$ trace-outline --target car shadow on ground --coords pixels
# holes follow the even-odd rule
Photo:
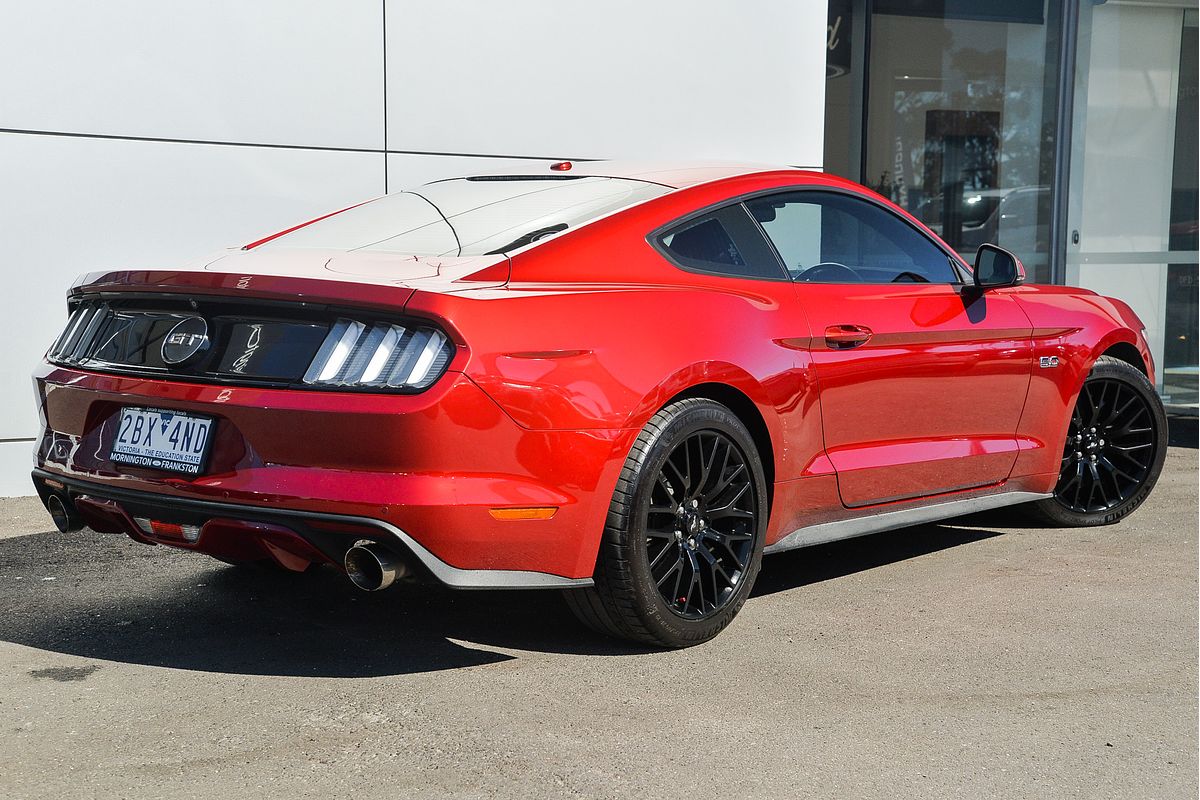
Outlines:
[[[942,524],[930,524],[808,547],[768,556],[752,591],[750,603],[754,598],[838,578],[998,536],[999,532],[980,529],[971,518],[962,518]]]
[[[578,624],[556,592],[456,592],[433,585],[402,585],[378,594],[360,593],[331,567],[296,575],[246,567],[227,567],[197,555],[137,545],[123,538],[84,531],[76,535],[43,534],[0,541],[0,640],[74,656],[163,667],[234,674],[324,677],[375,677],[453,669],[499,663],[517,657],[491,648],[590,656],[628,655],[653,651],[594,634]],[[998,535],[985,530],[929,525],[898,533],[874,535],[768,557],[751,599],[837,578]]]

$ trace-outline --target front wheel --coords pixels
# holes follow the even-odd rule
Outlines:
[[[596,568],[594,588],[565,592],[568,604],[582,621],[602,633],[660,647],[680,648],[708,641],[726,627],[742,607],[760,568],[767,514],[766,487],[762,463],[748,429],[727,407],[709,400],[696,398],[672,403],[653,417],[635,442],[621,474],[610,507]]]
[[[1074,527],[1112,524],[1127,516],[1145,501],[1157,481],[1165,460],[1167,443],[1167,422],[1162,402],[1144,374],[1135,367],[1118,359],[1102,356],[1096,362],[1084,383],[1073,411],[1062,459],[1059,478],[1052,498],[1031,504],[1031,511],[1056,525]]]

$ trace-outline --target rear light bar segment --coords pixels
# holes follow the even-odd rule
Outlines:
[[[52,362],[79,363],[90,355],[92,341],[109,316],[109,308],[104,303],[80,303],[71,313],[64,331],[47,353],[47,358]]]
[[[403,325],[384,323],[365,323],[340,317],[330,330],[302,380],[305,384],[327,386],[355,386],[418,389],[427,388],[445,372],[454,354],[455,346],[446,334],[434,327],[419,325]]]

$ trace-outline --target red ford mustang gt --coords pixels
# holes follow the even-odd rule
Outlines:
[[[122,532],[141,542],[195,550],[232,563],[265,562],[300,572],[316,562],[337,565],[361,588],[382,589],[398,578],[428,578],[459,588],[558,588],[581,619],[602,632],[660,646],[685,646],[711,639],[731,621],[752,588],[764,554],[1019,503],[1061,526],[1119,521],[1145,500],[1164,464],[1166,423],[1141,322],[1125,304],[1081,289],[1026,285],[1017,259],[985,244],[972,267],[903,210],[853,183],[808,171],[723,165],[631,166],[563,163],[536,174],[483,175],[439,181],[352,207],[242,247],[193,270],[121,271],[86,276],[69,293],[69,323],[34,376],[43,426],[33,481],[59,528]]]

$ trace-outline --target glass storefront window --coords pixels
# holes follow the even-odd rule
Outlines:
[[[862,132],[862,97],[864,86],[864,46],[866,38],[866,0],[829,0],[827,39],[827,76],[825,92],[824,170],[837,175],[858,180]]]
[[[1198,333],[1198,299],[1200,292],[1198,248],[1200,192],[1200,142],[1198,138],[1200,83],[1198,60],[1200,48],[1196,11],[1185,16],[1182,37],[1174,151],[1174,163],[1168,248],[1171,253],[1193,256],[1188,263],[1168,264],[1166,295],[1166,312],[1162,376],[1165,395],[1175,404],[1197,404],[1200,367],[1200,337]]]
[[[1166,4],[1129,2],[1081,7],[1075,78],[1070,192],[1067,223],[1066,282],[1125,300],[1144,321],[1164,400],[1173,406],[1197,404],[1197,60],[1196,11]]]
[[[1172,406],[1198,407],[1198,213],[1197,12],[1194,0],[1006,0],[830,0],[824,168],[870,186],[917,216],[970,261],[979,244],[991,241],[1019,255],[1032,281],[1082,286],[1127,301],[1144,321],[1163,397]]]
[[[868,132],[863,182],[918,216],[970,262],[980,243],[995,242],[1017,253],[1035,281],[1048,281],[1054,117],[1057,80],[1056,59],[1057,36],[1049,28],[1058,17],[1057,0],[998,4],[988,1],[875,0],[871,24],[867,98]]]

